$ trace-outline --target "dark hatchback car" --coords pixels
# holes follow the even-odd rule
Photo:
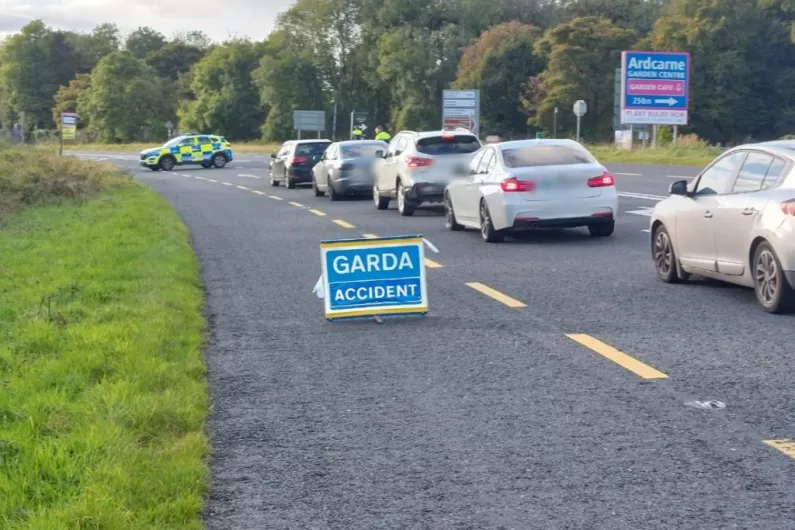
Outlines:
[[[313,169],[332,141],[326,139],[318,140],[293,140],[285,142],[276,154],[271,154],[270,173],[270,182],[272,186],[277,186],[282,182],[289,190],[299,185],[308,185],[312,183]]]
[[[380,140],[353,140],[334,143],[326,150],[321,159],[313,168],[314,178],[312,187],[316,196],[327,195],[333,202],[343,196],[371,196],[373,185],[373,167],[376,160],[381,157],[388,150],[388,144]]]

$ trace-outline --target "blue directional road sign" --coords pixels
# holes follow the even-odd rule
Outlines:
[[[401,236],[383,238],[322,241],[321,254],[325,309],[325,317],[329,320],[382,316],[391,316],[428,313],[428,305],[424,258],[423,236]]]
[[[651,124],[686,125],[688,121],[690,66],[690,54],[685,52],[668,52],[622,51],[621,104],[621,124]]]

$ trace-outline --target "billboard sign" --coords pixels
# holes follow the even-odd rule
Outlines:
[[[459,127],[462,127],[479,136],[480,108],[480,90],[443,90],[442,129],[447,130],[452,130]]]
[[[686,125],[688,121],[690,81],[690,54],[685,52],[623,51],[622,55],[621,78],[621,124],[632,124]]]

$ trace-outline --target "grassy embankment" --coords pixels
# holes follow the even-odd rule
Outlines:
[[[609,144],[589,144],[588,147],[601,162],[608,163],[633,163],[646,164],[703,166],[707,164],[720,152],[716,149],[709,147],[700,142],[689,142],[684,138],[678,147],[669,146],[656,148],[644,148],[637,144],[632,151],[619,149]],[[131,151],[138,152],[144,149],[153,147],[152,144],[136,144],[111,145],[103,144],[84,144],[64,147],[68,150],[93,151]],[[244,143],[232,143],[234,153],[244,153],[269,154],[277,151],[280,144],[268,143],[248,142]]]
[[[201,349],[203,337],[202,293],[196,260],[189,246],[187,230],[173,210],[160,197],[111,166],[64,157],[34,149],[0,148],[0,529],[140,529],[201,528],[201,514],[208,477],[206,462],[208,446],[204,431],[208,402]]]

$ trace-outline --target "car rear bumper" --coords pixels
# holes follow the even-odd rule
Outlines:
[[[614,222],[617,215],[618,203],[616,196],[597,197],[555,201],[527,201],[519,197],[512,197],[506,200],[502,208],[494,208],[490,201],[489,206],[495,228],[500,229],[528,230],[538,228],[570,228]]]
[[[567,228],[574,228],[584,226],[590,226],[602,224],[607,224],[614,221],[614,216],[598,216],[551,219],[521,218],[515,219],[513,225],[509,228],[515,231],[519,231],[539,229]]]
[[[297,184],[311,184],[313,176],[312,169],[294,168],[290,167],[287,171],[289,178],[293,180]]]
[[[350,174],[346,171],[339,177],[331,181],[330,184],[337,193],[345,195],[371,195],[373,187],[373,177],[371,173],[366,173]]]
[[[419,204],[419,203],[428,202],[438,203],[442,202],[446,185],[446,183],[438,183],[416,182],[413,186],[406,191],[405,198],[411,202]]]

